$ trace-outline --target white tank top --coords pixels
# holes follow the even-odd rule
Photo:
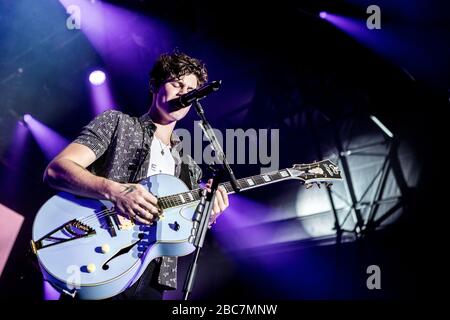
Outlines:
[[[163,144],[155,135],[153,137],[150,150],[151,152],[150,157],[150,161],[147,173],[147,177],[153,175],[161,173],[167,174],[174,175],[175,171],[175,161],[171,153],[171,146]]]

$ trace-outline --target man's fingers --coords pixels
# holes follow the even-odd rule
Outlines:
[[[124,212],[128,217],[130,220],[134,220],[136,215],[134,211],[133,213],[133,211],[130,207],[130,209],[126,209]]]
[[[216,198],[217,204],[219,207],[220,211],[219,213],[224,211],[228,206],[228,197],[226,191],[221,187],[220,186],[218,190],[216,193]]]
[[[143,196],[138,199],[138,205],[142,207],[145,210],[155,215],[159,215],[161,212],[160,208],[158,206],[157,201],[152,202],[151,198]],[[150,194],[149,195],[155,199],[157,199],[155,197]]]
[[[213,208],[213,213],[214,215],[213,219],[215,219],[215,217],[220,211],[220,209],[216,201],[215,202]]]
[[[147,225],[151,224],[151,222],[137,215],[136,215],[134,219],[139,222],[143,224],[147,224]]]
[[[213,212],[210,219],[210,225],[217,222],[216,221],[217,219],[222,213],[229,205],[228,195],[226,191],[223,187],[219,186],[219,187],[215,195],[215,198],[213,208]]]
[[[157,198],[146,189],[143,185],[139,184],[136,184],[137,188],[139,191],[139,195],[143,197],[146,201],[153,205],[156,205],[157,203]]]
[[[161,214],[161,210],[158,208],[154,206],[153,205],[150,209],[146,208],[145,209],[146,211],[150,213],[154,216],[159,216]]]
[[[224,187],[220,186],[219,187],[219,191],[221,192],[223,201],[225,205],[225,208],[229,206],[229,203],[228,194]]]
[[[142,198],[141,198],[139,202],[137,204],[144,210],[149,212],[153,214],[159,214],[159,208],[154,205],[149,203]]]
[[[217,191],[219,192],[216,192],[215,203],[219,207],[219,211],[215,213],[218,214],[223,211],[224,211],[226,207],[224,203],[223,197],[221,192]]]
[[[144,219],[148,220],[150,222],[154,217],[155,216],[151,213],[153,212],[148,211],[144,208],[138,205],[137,205],[133,207],[133,211],[139,216]]]
[[[142,196],[146,202],[150,203],[152,205],[156,206],[158,201],[158,199],[153,195],[147,191],[146,191],[142,193]]]
[[[116,203],[114,208],[117,214],[125,216],[128,216],[128,214],[124,207],[119,203]]]
[[[141,208],[137,207],[136,207],[132,209],[133,214],[133,218],[137,221],[144,224],[151,224],[153,216],[154,215],[152,215]]]

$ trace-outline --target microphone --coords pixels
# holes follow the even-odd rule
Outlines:
[[[199,100],[204,98],[211,93],[218,90],[221,84],[221,80],[216,81],[212,81],[211,83],[206,84],[199,88],[191,91],[183,95],[176,99],[171,100],[170,102],[174,110],[174,111],[190,106],[195,100]]]

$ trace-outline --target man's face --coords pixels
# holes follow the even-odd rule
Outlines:
[[[186,116],[190,109],[190,107],[183,108],[176,111],[171,111],[173,110],[169,103],[170,100],[176,99],[190,91],[197,88],[198,82],[197,78],[194,74],[189,74],[179,78],[170,80],[162,84],[157,92],[156,97],[156,107],[159,112],[164,119],[168,121],[176,121],[180,120]]]

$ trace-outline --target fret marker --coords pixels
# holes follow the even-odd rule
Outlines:
[[[283,177],[288,177],[289,176],[288,172],[284,171],[280,171],[280,175]]]
[[[191,193],[189,191],[188,195],[191,201],[195,200],[194,199]]]
[[[271,178],[269,176],[265,175],[261,177],[267,182],[270,182],[271,180]]]
[[[253,180],[250,178],[249,178],[245,181],[247,182],[249,186],[253,186],[255,184]]]
[[[179,194],[179,196],[181,200],[182,203],[185,203],[185,200],[182,194]]]

